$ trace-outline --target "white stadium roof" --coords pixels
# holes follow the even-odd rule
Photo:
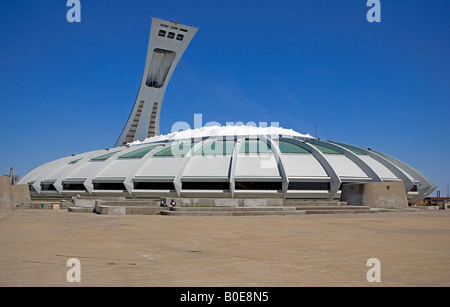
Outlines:
[[[422,198],[429,194],[435,187],[427,178],[409,166],[383,153],[351,145],[324,141],[287,129],[276,127],[263,128],[244,126],[231,126],[221,127],[215,126],[176,132],[166,135],[149,138],[142,142],[135,142],[122,146],[74,155],[47,163],[30,172],[21,180],[21,184],[28,184],[33,194],[46,197],[83,195],[88,196],[114,196],[138,198],[159,197],[275,198],[294,198],[335,199],[340,197],[342,183],[381,181],[403,181],[408,199],[412,202]]]
[[[148,138],[143,141],[136,141],[129,143],[130,146],[143,144],[151,142],[166,141],[171,141],[183,139],[213,137],[242,136],[267,136],[276,135],[291,136],[303,138],[313,138],[312,135],[299,133],[291,129],[286,129],[279,127],[272,126],[268,127],[258,127],[246,125],[241,125],[231,126],[233,125],[221,126],[209,126],[193,129],[185,130],[164,135],[160,135]]]

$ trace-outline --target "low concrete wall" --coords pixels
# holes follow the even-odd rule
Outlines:
[[[392,181],[390,182],[373,182],[365,183],[343,184],[341,196],[341,201],[345,201],[348,205],[359,206],[367,206],[377,208],[407,208],[408,204],[404,185],[402,181]]]
[[[137,200],[119,201],[107,201],[99,200],[95,202],[95,206],[92,211],[98,214],[121,215],[137,215],[158,214],[163,210],[167,210],[167,207],[161,207],[158,200],[136,201]]]
[[[12,204],[14,208],[15,206],[23,203],[27,203],[31,201],[29,189],[28,185],[13,185],[11,186],[12,196]]]
[[[72,200],[73,206],[80,207],[84,207],[93,208],[95,205],[96,199],[91,199],[77,198],[73,198]]]
[[[160,207],[160,200],[154,199],[140,200],[111,201],[103,200],[96,200],[92,211],[99,214],[120,215],[131,215],[154,214],[158,214],[163,210],[168,210],[168,207]],[[272,207],[276,206],[283,207],[283,199],[235,199],[213,198],[172,198],[176,202],[176,207],[259,207],[263,206]],[[169,205],[172,199],[170,198],[166,198],[166,204]]]
[[[27,203],[31,201],[30,196],[28,185],[10,185],[10,178],[7,176],[0,176],[0,212],[9,212],[13,210],[16,205],[23,203]]]

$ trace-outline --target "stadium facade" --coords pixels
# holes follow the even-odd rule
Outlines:
[[[291,130],[278,127],[253,127],[245,126],[205,127],[163,135],[159,134],[159,117],[162,100],[168,83],[179,60],[198,29],[154,18],[153,17],[146,62],[140,89],[128,120],[114,147],[65,157],[39,166],[21,179],[20,184],[29,184],[31,196],[54,197],[90,196],[96,197],[158,198],[162,197],[193,198],[252,198],[311,199],[335,200],[340,198],[343,184],[356,183],[399,181],[403,183],[408,202],[416,202],[427,196],[435,189],[435,185],[421,173],[404,163],[384,153],[357,146],[320,140]]]

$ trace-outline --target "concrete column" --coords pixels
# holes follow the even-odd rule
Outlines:
[[[10,178],[7,176],[1,176],[0,179],[0,212],[9,212],[13,210],[11,198],[12,191],[11,190]]]

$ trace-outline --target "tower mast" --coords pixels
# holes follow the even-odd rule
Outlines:
[[[161,104],[169,81],[179,61],[185,50],[196,33],[198,28],[182,25],[177,22],[171,22],[155,18],[152,18],[151,28],[145,67],[139,91],[130,115],[114,147],[126,145],[127,143],[140,140],[160,134],[160,116]]]

